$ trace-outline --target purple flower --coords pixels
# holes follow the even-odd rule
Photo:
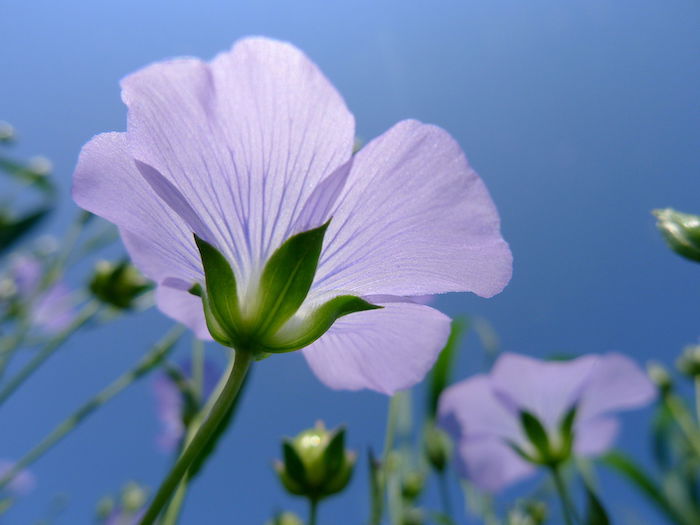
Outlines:
[[[29,309],[27,313],[31,325],[49,335],[63,331],[71,324],[75,317],[74,303],[69,288],[61,281],[57,281],[43,290],[40,289],[44,269],[40,260],[35,257],[24,255],[14,257],[11,261],[8,276],[14,286],[17,299]]]
[[[604,355],[588,355],[569,361],[544,361],[516,354],[504,354],[496,362],[490,374],[480,374],[452,386],[442,394],[439,405],[439,422],[453,437],[457,445],[458,465],[463,475],[485,490],[495,492],[531,474],[537,468],[514,451],[512,444],[529,453],[533,451],[521,427],[520,413],[524,411],[534,415],[544,427],[554,447],[561,446],[560,426],[567,413],[575,407],[573,452],[583,456],[596,456],[611,447],[618,430],[618,420],[610,415],[615,411],[641,407],[655,399],[655,389],[643,371],[630,359],[620,354],[611,353]]]
[[[204,280],[201,260],[193,238],[193,232],[224,254],[234,272],[243,309],[255,299],[260,273],[270,255],[290,237],[330,221],[311,291],[289,324],[298,322],[324,301],[342,294],[359,296],[384,308],[350,314],[338,320],[322,337],[302,351],[312,369],[323,382],[334,388],[354,389],[368,388],[388,393],[411,386],[424,376],[448,337],[451,322],[443,313],[410,300],[411,296],[470,291],[487,298],[501,291],[511,277],[511,252],[499,233],[499,216],[482,181],[470,167],[459,145],[442,128],[404,120],[354,154],[355,120],[332,85],[302,52],[288,44],[262,38],[244,39],[208,63],[189,57],[154,64],[122,80],[122,97],[128,107],[127,132],[99,134],[83,148],[74,177],[73,197],[82,207],[116,224],[136,266],[157,284],[157,304],[162,311],[192,328],[200,338],[209,339],[201,300],[186,291]]]
[[[122,509],[117,509],[104,521],[103,525],[137,525],[145,513],[145,510],[138,511],[136,513]]]
[[[184,409],[183,395],[178,387],[165,372],[155,377],[153,385],[157,414],[162,426],[161,432],[157,439],[158,447],[165,452],[172,452],[179,444],[184,434],[185,429],[183,421]],[[207,399],[213,390],[220,376],[221,372],[213,362],[205,360],[203,370],[202,399]],[[192,375],[192,368],[191,361],[187,360],[181,368],[183,374],[188,380]]]
[[[11,482],[7,485],[5,489],[11,496],[16,497],[25,495],[32,491],[36,485],[36,481],[34,475],[30,472],[26,470],[20,470],[13,478]],[[4,477],[14,466],[14,462],[4,459],[0,459],[0,478]]]

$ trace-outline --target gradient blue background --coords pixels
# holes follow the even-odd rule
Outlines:
[[[70,177],[81,145],[97,132],[125,129],[125,110],[119,99],[118,79],[149,62],[176,55],[211,57],[244,35],[259,34],[289,40],[313,58],[345,97],[363,138],[372,138],[402,118],[412,117],[440,125],[456,137],[487,184],[502,215],[503,231],[516,257],[513,281],[501,295],[488,301],[464,294],[441,297],[436,305],[449,314],[479,314],[490,320],[500,335],[503,349],[531,354],[623,351],[642,363],[652,358],[671,363],[683,345],[698,340],[700,268],[670,253],[662,244],[649,211],[658,206],[700,212],[700,105],[700,6],[693,0],[638,1],[556,0],[288,2],[140,1],[0,1],[0,118],[12,122],[22,135],[16,155],[44,154],[53,160],[61,186],[62,204],[49,229],[60,235],[76,212],[69,196]],[[270,467],[282,435],[292,435],[321,417],[330,425],[348,423],[350,444],[357,449],[381,446],[387,399],[377,394],[336,392],[324,388],[311,374],[300,355],[286,355],[264,361],[255,372],[237,422],[200,478],[192,487],[182,523],[189,525],[231,523],[245,525],[262,524],[274,508],[305,508],[280,490]],[[69,507],[56,523],[77,525],[90,523],[94,501],[132,478],[156,487],[170,461],[153,444],[158,428],[148,379],[118,398],[32,468],[40,485],[7,516],[6,523],[30,524],[45,513],[50,497],[61,492],[70,496]],[[171,322],[152,311],[77,337],[0,410],[0,457],[17,458],[79,403],[132,364]],[[603,473],[604,496],[620,523],[663,523],[660,518],[615,477]],[[348,491],[321,509],[321,524],[362,524],[368,513],[364,467]],[[648,461],[646,429],[650,410],[627,415],[619,446]],[[465,376],[483,361],[474,335],[465,340],[458,376]],[[437,503],[431,488],[426,503]]]

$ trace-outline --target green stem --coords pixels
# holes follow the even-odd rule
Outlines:
[[[451,501],[449,493],[449,489],[447,475],[447,470],[443,469],[442,471],[438,473],[439,481],[439,489],[441,501],[443,512],[448,517],[452,518],[452,508]]]
[[[7,383],[0,391],[0,405],[6,401],[8,397],[44,363],[72,335],[90,320],[93,318],[99,309],[99,303],[95,302],[90,302],[84,308],[72,324],[56,337],[47,343],[45,347],[41,350],[12,378]]]
[[[566,525],[572,525],[578,521],[574,505],[571,500],[565,483],[562,476],[560,466],[554,465],[549,468],[560,500],[562,505],[562,510]]]
[[[178,341],[184,330],[181,326],[176,326],[139,361],[134,368],[123,374],[79,408],[71,415],[52,430],[42,441],[15,463],[13,467],[0,478],[0,490],[4,487],[23,469],[29,466],[42,456],[91,414],[126,388],[150,371],[165,359]]]
[[[309,501],[309,525],[317,525],[318,503],[319,503],[318,499],[310,498]]]
[[[664,397],[663,401],[683,433],[697,456],[700,457],[700,435],[698,432],[698,428],[693,420],[693,418],[684,405],[680,398],[672,394],[669,394]]]
[[[700,423],[700,376],[695,375],[694,380],[695,404],[696,418],[699,425]]]
[[[213,405],[210,413],[199,429],[161,485],[146,513],[139,525],[152,525],[179,485],[181,480],[185,477],[190,466],[202,457],[210,443],[212,436],[229,413],[252,361],[252,352],[236,352],[232,369],[227,378],[223,388]]]

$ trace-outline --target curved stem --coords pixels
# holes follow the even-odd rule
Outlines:
[[[174,347],[184,330],[182,326],[176,326],[160,341],[150,351],[134,368],[123,374],[101,391],[53,429],[42,441],[27,453],[8,470],[0,479],[0,490],[4,487],[23,469],[35,462],[70,432],[76,428],[81,422],[96,410],[155,367],[164,360]]]
[[[318,499],[310,498],[309,501],[310,506],[309,507],[309,525],[317,525],[318,503],[319,503]]]
[[[185,448],[182,454],[160,487],[142,520],[140,525],[152,525],[179,485],[181,480],[185,477],[190,466],[202,457],[210,443],[212,437],[229,412],[235,400],[252,361],[252,352],[236,352],[233,366],[220,394],[213,405],[210,414],[196,433],[193,439]]]
[[[99,303],[95,302],[91,302],[86,305],[82,311],[69,327],[62,332],[56,337],[47,343],[45,347],[38,352],[31,361],[14,376],[8,382],[0,391],[0,405],[27,379],[72,335],[91,319],[93,318],[99,309]]]
[[[549,468],[559,497],[562,505],[563,514],[566,525],[573,525],[578,520],[574,505],[571,500],[561,473],[560,466],[554,465]]]

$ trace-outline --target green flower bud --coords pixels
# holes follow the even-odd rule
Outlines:
[[[122,506],[125,511],[130,512],[135,512],[143,508],[146,503],[148,498],[147,491],[140,485],[134,482],[128,482],[122,490],[121,496]]]
[[[663,235],[670,248],[680,255],[689,259],[700,262],[700,216],[682,213],[669,208],[662,210],[656,210],[652,213],[658,218],[657,226]]]
[[[410,471],[403,477],[401,489],[403,498],[409,502],[414,502],[420,495],[424,489],[425,481],[425,476],[422,472],[416,471]]]
[[[452,443],[450,437],[442,430],[435,425],[434,422],[430,422],[425,426],[424,441],[424,448],[426,456],[430,464],[436,471],[441,472],[444,470],[450,459],[452,451]]]
[[[13,142],[15,138],[16,134],[13,126],[7,122],[3,121],[0,121],[0,143],[6,143]]]
[[[420,509],[416,508],[412,508],[405,510],[401,520],[401,525],[422,525],[426,524],[424,512]]]
[[[92,294],[102,302],[119,309],[131,309],[136,298],[150,288],[149,284],[133,266],[126,262],[122,262],[117,264],[106,261],[99,261],[96,265],[89,287]]]
[[[543,525],[548,518],[548,509],[545,503],[537,501],[526,501],[526,502],[511,510],[508,514],[507,525]]]
[[[291,512],[285,511],[287,512],[278,513],[273,519],[268,521],[265,525],[303,525],[303,521],[295,514]]]
[[[348,483],[353,473],[356,457],[354,453],[344,449],[345,430],[342,428],[329,432],[320,421],[314,428],[303,432],[292,440],[285,440],[283,444],[283,452],[284,460],[276,462],[275,469],[284,487],[292,494],[305,496],[311,499],[319,500],[343,490]]]
[[[105,520],[111,515],[115,508],[116,504],[113,498],[109,496],[105,496],[99,500],[96,506],[95,513],[97,519],[101,521],[101,520]]]
[[[647,366],[647,372],[650,379],[657,387],[662,394],[667,394],[672,389],[673,385],[672,379],[666,368],[658,362],[650,362]]]
[[[681,356],[676,360],[676,365],[680,372],[692,378],[700,376],[700,345],[690,345],[685,347]]]

